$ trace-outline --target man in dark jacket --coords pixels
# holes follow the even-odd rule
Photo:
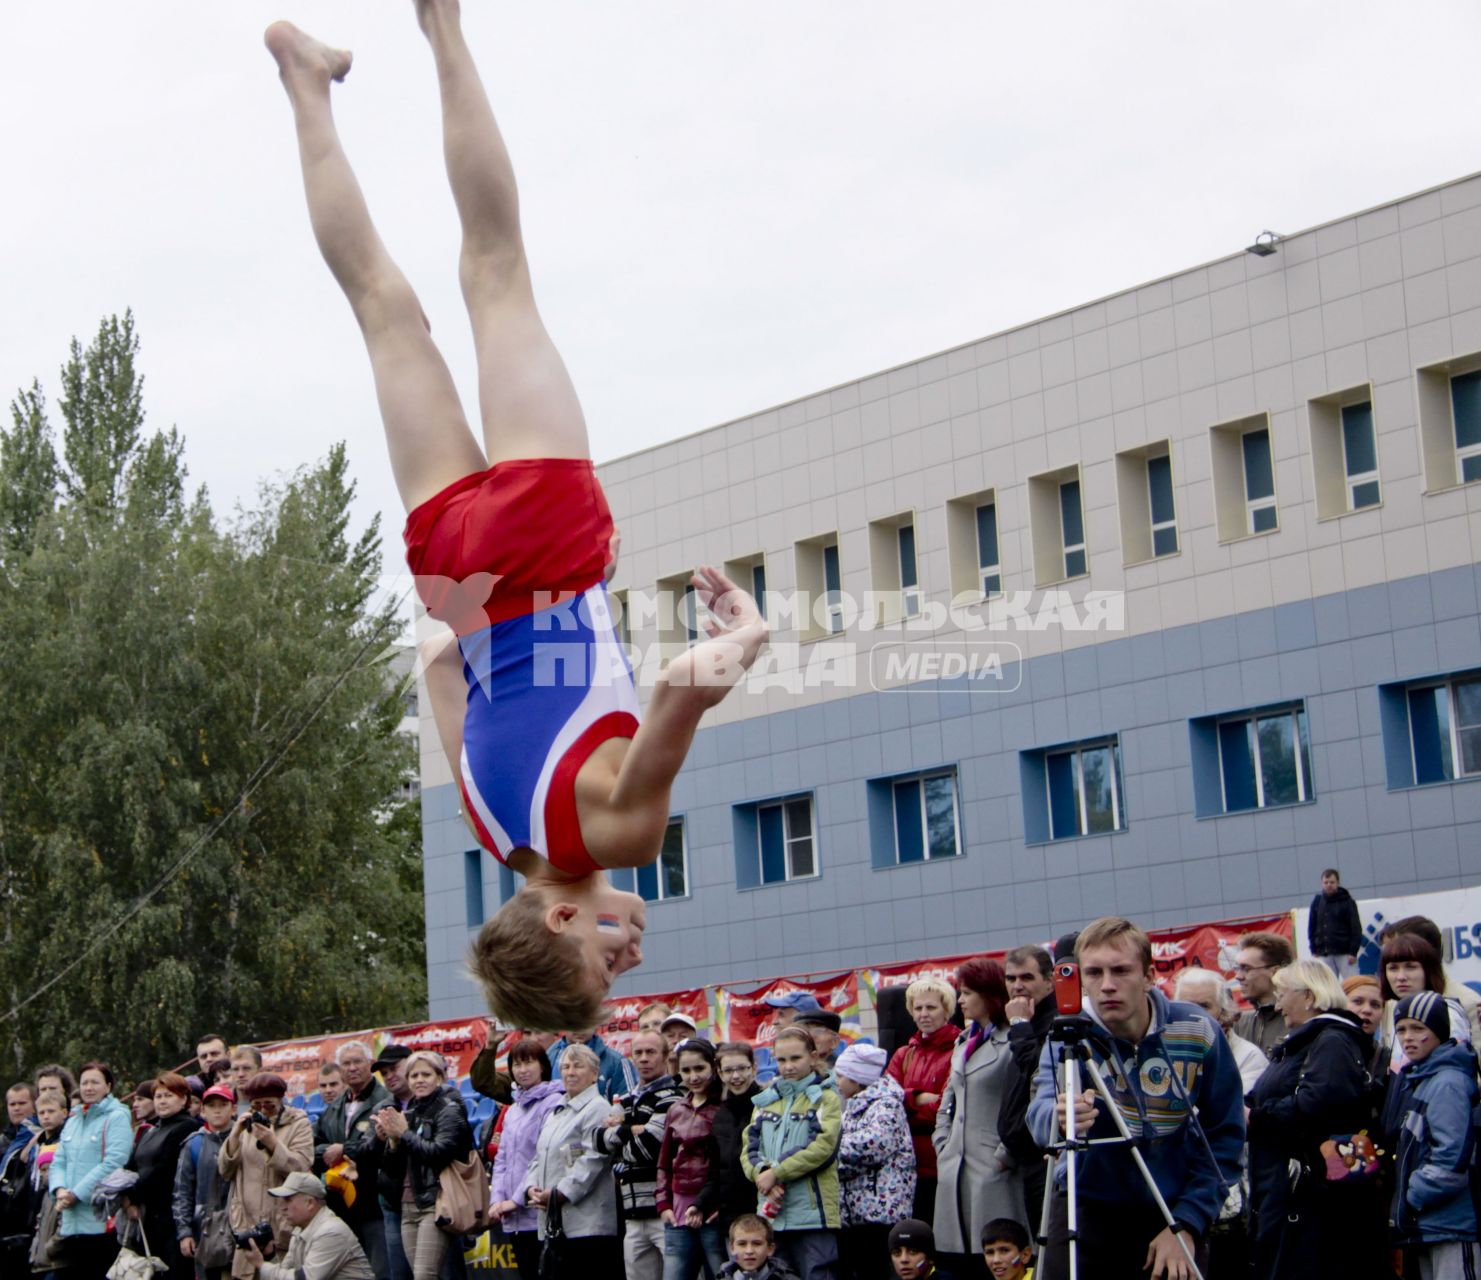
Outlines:
[[[1051,956],[1042,947],[1030,945],[1008,951],[1003,965],[1010,998],[1005,1011],[1009,1021],[1008,1043],[1015,1071],[1000,1103],[998,1130],[1001,1142],[1022,1169],[1026,1204],[1030,1226],[1037,1231],[1046,1177],[1044,1153],[1028,1130],[1027,1113],[1042,1050],[1056,1013]]]
[[[630,1054],[640,1083],[634,1092],[617,1097],[604,1129],[597,1131],[597,1148],[614,1160],[620,1210],[624,1220],[624,1258],[627,1280],[659,1280],[664,1270],[664,1228],[655,1207],[656,1169],[669,1107],[685,1093],[675,1077],[665,1073],[669,1046],[658,1032],[640,1032],[632,1038]]]
[[[1310,954],[1326,963],[1341,981],[1357,972],[1357,954],[1364,939],[1356,902],[1341,884],[1337,869],[1330,868],[1323,871],[1321,879],[1322,889],[1313,899],[1309,910],[1308,937]]]
[[[354,1205],[346,1205],[344,1196],[331,1190],[328,1203],[355,1233],[377,1280],[388,1280],[390,1272],[386,1248],[384,1223],[377,1193],[377,1175],[380,1168],[372,1116],[384,1107],[397,1105],[391,1093],[373,1074],[371,1052],[362,1041],[350,1041],[340,1046],[335,1057],[345,1080],[345,1091],[321,1113],[315,1126],[315,1172],[321,1175],[343,1160],[352,1161],[357,1169]]]

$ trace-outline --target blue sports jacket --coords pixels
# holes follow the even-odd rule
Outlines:
[[[1153,1020],[1138,1045],[1114,1038],[1097,1019],[1088,1001],[1091,1052],[1159,1189],[1177,1220],[1203,1235],[1216,1218],[1228,1188],[1238,1179],[1245,1132],[1242,1080],[1225,1037],[1210,1017],[1195,1005],[1171,1002],[1155,987],[1149,991]],[[1077,1156],[1077,1191],[1089,1200],[1155,1209],[1155,1204],[1125,1147],[1094,1147]],[[1051,1039],[1043,1047],[1027,1122],[1036,1143],[1045,1147],[1058,1137],[1055,1109],[1062,1048]],[[1115,1137],[1118,1131],[1100,1101],[1090,1138]],[[1065,1171],[1062,1157],[1055,1178],[1063,1186]]]

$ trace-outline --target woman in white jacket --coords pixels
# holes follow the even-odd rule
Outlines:
[[[595,1135],[605,1124],[612,1107],[598,1089],[600,1066],[596,1055],[583,1044],[572,1044],[561,1055],[560,1070],[567,1098],[552,1112],[543,1127],[522,1189],[525,1202],[540,1209],[539,1237],[545,1241],[551,1212],[557,1209],[565,1239],[557,1246],[561,1260],[559,1275],[576,1280],[621,1274],[623,1264],[618,1235],[617,1209],[610,1159],[596,1146]]]

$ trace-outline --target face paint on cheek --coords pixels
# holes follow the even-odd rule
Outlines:
[[[625,932],[625,927],[619,917],[615,914],[599,913],[596,918],[597,930],[601,932],[617,934]]]

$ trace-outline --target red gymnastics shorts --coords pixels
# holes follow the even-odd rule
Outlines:
[[[429,615],[447,623],[460,636],[561,603],[603,580],[614,522],[590,458],[532,458],[507,460],[454,482],[409,513],[404,532],[407,560]]]

